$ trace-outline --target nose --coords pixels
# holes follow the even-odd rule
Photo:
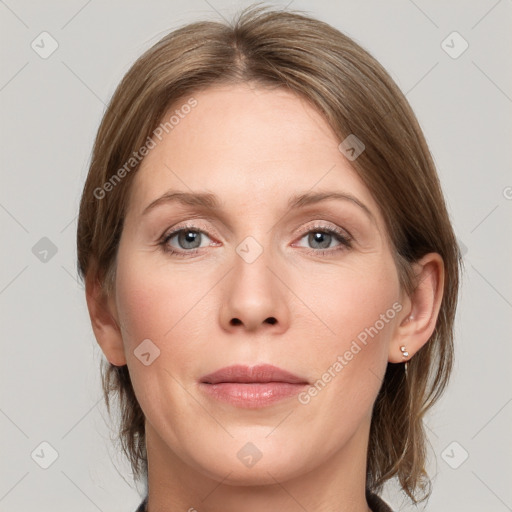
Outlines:
[[[220,320],[222,328],[227,331],[236,332],[261,332],[277,334],[288,329],[290,318],[289,306],[290,294],[289,290],[278,276],[277,262],[268,251],[264,250],[255,261],[249,262],[235,253],[234,258],[234,267],[224,280],[222,303],[220,310]]]

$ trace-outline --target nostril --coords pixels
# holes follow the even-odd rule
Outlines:
[[[276,320],[275,317],[268,317],[265,321],[265,322],[270,324],[273,325],[277,322],[277,318]],[[243,323],[237,318],[232,318],[230,322],[231,325],[240,325]]]

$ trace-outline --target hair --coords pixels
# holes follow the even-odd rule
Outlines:
[[[454,357],[453,334],[462,258],[451,224],[436,169],[420,126],[404,95],[378,61],[353,40],[328,24],[299,11],[280,10],[257,4],[244,9],[230,22],[201,21],[182,26],[166,35],[136,60],[117,88],[106,110],[97,134],[80,205],[77,232],[78,271],[81,279],[91,277],[100,284],[105,297],[114,291],[116,259],[132,179],[140,164],[131,160],[134,153],[147,144],[170,107],[199,91],[218,84],[253,83],[262,86],[284,88],[305,99],[319,110],[342,142],[351,133],[364,143],[365,150],[350,163],[376,200],[385,222],[401,286],[410,295],[417,284],[412,265],[427,253],[435,252],[442,256],[445,269],[443,296],[434,332],[429,340],[409,361],[407,369],[403,363],[388,364],[383,382],[373,407],[367,456],[366,488],[378,494],[387,480],[397,476],[402,489],[415,504],[426,499],[431,495],[431,483],[425,468],[427,439],[423,421],[424,415],[440,397],[449,381]],[[110,395],[116,395],[120,412],[119,439],[137,480],[147,477],[144,415],[135,396],[127,366],[115,366],[102,359],[102,384],[107,410],[111,414]],[[128,160],[133,168],[121,173]]]

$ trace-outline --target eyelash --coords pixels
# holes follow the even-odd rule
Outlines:
[[[323,233],[333,235],[340,245],[333,249],[313,249],[303,248],[306,253],[316,255],[331,255],[340,251],[351,249],[353,237],[337,228],[315,225],[302,232],[300,236],[299,240],[311,233]],[[210,238],[207,232],[193,225],[186,225],[178,228],[169,233],[164,233],[160,239],[158,244],[165,253],[173,256],[182,257],[188,257],[196,254],[201,250],[198,248],[183,252],[172,249],[168,244],[169,240],[178,234],[185,231],[191,231],[203,234]]]

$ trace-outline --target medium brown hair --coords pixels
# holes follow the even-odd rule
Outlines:
[[[411,265],[429,252],[436,252],[443,258],[445,269],[443,297],[435,329],[430,339],[410,360],[406,379],[404,363],[388,364],[383,383],[374,405],[367,458],[367,488],[378,494],[387,480],[395,476],[413,503],[430,497],[430,481],[425,469],[427,438],[423,423],[424,414],[439,398],[447,385],[453,365],[453,327],[458,295],[461,255],[451,224],[434,164],[419,124],[406,98],[382,66],[361,46],[331,26],[299,11],[285,11],[257,5],[245,9],[230,23],[206,21],[189,24],[169,33],[141,56],[126,74],[114,94],[101,122],[94,145],[91,162],[80,205],[77,233],[78,268],[81,279],[91,275],[100,282],[107,297],[113,291],[117,253],[131,182],[139,164],[133,162],[133,169],[125,166],[135,152],[145,145],[171,106],[212,85],[247,82],[273,87],[282,87],[306,99],[320,111],[341,141],[352,133],[364,143],[365,149],[351,165],[373,195],[382,213],[393,249],[401,286],[410,294],[416,285]],[[144,416],[134,393],[127,366],[114,366],[103,359],[101,368],[104,396],[109,414],[111,395],[117,395],[120,412],[119,440],[131,463],[135,478],[147,477]]]

